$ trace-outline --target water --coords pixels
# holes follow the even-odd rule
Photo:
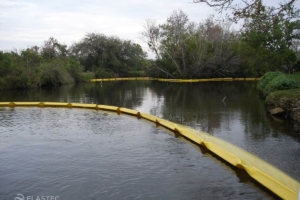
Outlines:
[[[59,196],[63,199],[191,199],[199,198],[212,199],[271,199],[276,197],[253,181],[245,173],[232,168],[204,150],[184,140],[176,138],[169,132],[143,120],[138,120],[133,117],[106,112],[80,109],[50,108],[0,108],[0,199],[13,199],[18,193],[29,196],[48,195]],[[267,115],[264,104],[252,82],[227,82],[182,84],[139,81],[123,82],[104,82],[102,88],[99,83],[89,83],[52,89],[38,90],[0,92],[0,101],[57,101],[105,104],[126,107],[148,113],[204,131],[228,141],[261,157],[290,175],[300,181],[300,154],[299,135],[291,123],[281,119],[273,119]]]

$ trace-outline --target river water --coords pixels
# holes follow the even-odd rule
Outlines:
[[[22,108],[0,108],[0,199],[13,199],[19,195],[35,198],[42,196],[58,196],[62,199],[239,199],[270,199],[277,198],[242,172],[231,167],[206,151],[182,139],[176,138],[168,131],[144,120],[138,120],[134,117],[107,112],[81,109],[53,108]],[[296,127],[291,123],[283,119],[273,118],[266,113],[264,102],[257,90],[255,82],[168,83],[152,81],[121,81],[119,82],[87,83],[63,86],[59,88],[0,92],[0,101],[55,101],[105,104],[130,108],[192,127],[228,141],[258,156],[300,181],[300,136]]]

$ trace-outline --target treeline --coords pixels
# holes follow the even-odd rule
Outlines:
[[[145,76],[144,70],[144,66],[147,65],[146,54],[139,45],[127,40],[122,40],[116,37],[108,37],[102,34],[91,33],[86,35],[80,42],[73,44],[70,48],[51,37],[40,47],[36,46],[19,51],[4,52],[0,51],[0,90],[11,89],[20,89],[40,87],[48,87],[88,80],[91,78],[108,77]]]
[[[149,65],[146,59],[147,55],[142,49],[140,45],[133,42],[129,40],[122,40],[117,37],[110,37],[100,34],[90,33],[85,36],[81,41],[72,45],[71,50],[72,55],[79,59],[80,62],[84,68],[84,72],[85,71],[95,72],[97,78],[121,77],[138,76],[145,76],[144,70],[145,66]]]
[[[274,71],[279,70],[290,72],[295,68],[298,60],[300,32],[300,22],[294,17],[300,13],[293,6],[287,10],[283,10],[275,16],[272,15],[273,9],[262,5],[261,1],[256,1],[256,4],[251,11],[243,14],[244,23],[241,29],[237,31],[230,29],[231,22],[221,22],[211,17],[200,23],[191,22],[186,14],[179,10],[174,12],[167,19],[165,23],[157,25],[154,20],[147,20],[142,33],[143,39],[155,55],[156,59],[152,61],[152,66],[147,72],[154,77],[185,78],[220,77],[259,77],[268,71]]]
[[[0,89],[20,89],[38,87],[58,86],[63,84],[72,83],[80,80],[80,73],[84,70],[76,58],[70,55],[66,45],[61,44],[55,39],[51,37],[49,40],[45,41],[44,45],[40,47],[36,46],[22,50],[19,52],[8,52],[6,53],[0,52]]]
[[[86,34],[81,40],[68,47],[51,37],[40,47],[34,46],[18,52],[0,52],[0,89],[26,88],[55,86],[94,78],[127,77],[148,76],[166,78],[195,78],[218,77],[259,77],[269,71],[279,71],[292,72],[300,69],[300,32],[299,9],[295,8],[293,1],[277,8],[264,6],[261,0],[255,0],[250,6],[243,9],[234,9],[233,18],[243,19],[243,24],[238,32],[230,28],[232,21],[220,21],[210,17],[199,23],[190,21],[185,13],[179,10],[173,12],[167,19],[165,23],[157,24],[152,20],[147,20],[141,36],[155,56],[155,59],[147,59],[147,55],[142,49],[140,45],[128,40],[123,40],[116,37],[93,33]]]

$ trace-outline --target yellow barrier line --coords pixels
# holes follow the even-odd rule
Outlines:
[[[241,159],[232,154],[227,151],[225,151],[221,148],[214,144],[210,142],[204,142],[205,145],[207,149],[208,149],[212,152],[220,157],[232,165],[243,169],[242,165],[241,164]]]
[[[98,105],[98,108],[102,110],[115,111],[117,111],[119,108],[115,106],[100,105]]]
[[[215,78],[197,79],[170,79],[160,78],[142,77],[130,77],[126,78],[111,78],[93,79],[89,80],[92,82],[112,81],[133,80],[154,80],[162,82],[178,82],[182,83],[187,82],[208,82],[227,81],[257,81],[261,79],[259,78]]]
[[[74,103],[52,102],[0,102],[0,107],[30,106],[45,107],[57,107],[78,108],[99,109],[117,112],[119,114],[123,113],[136,116],[153,122],[177,133],[189,139],[197,144],[204,146],[213,153],[234,166],[246,170],[251,177],[263,185],[275,194],[284,199],[293,199],[297,200],[299,191],[300,183],[287,175],[278,169],[260,159],[246,151],[227,142],[203,132],[199,131],[174,123],[167,120],[158,118],[152,115],[138,112],[138,111],[126,108],[121,108],[114,106],[92,104]],[[263,171],[259,169],[261,164],[268,168],[268,170]],[[225,147],[227,144],[227,149],[218,145],[222,143]],[[240,159],[238,155],[239,155],[249,160]],[[271,171],[278,174],[271,174]],[[280,177],[279,179],[274,178],[276,177]],[[220,79],[214,80],[219,81]],[[255,163],[252,162],[254,159]],[[278,180],[281,178],[282,181]]]
[[[133,115],[137,115],[139,112],[138,111],[126,108],[119,108],[122,114],[123,113]]]
[[[281,196],[279,195],[277,195],[284,199],[297,199],[297,193],[294,193],[291,189],[287,187],[283,184],[271,177],[266,175],[266,174],[261,172],[261,171],[256,169],[255,167],[243,166],[244,168],[250,176],[263,185],[268,188],[272,188],[271,192],[272,191],[276,194],[285,194]],[[276,192],[274,191],[275,189],[276,191]],[[279,186],[281,187],[278,187]]]

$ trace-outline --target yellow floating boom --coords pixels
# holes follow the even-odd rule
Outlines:
[[[89,81],[94,82],[98,82],[115,81],[134,80],[154,80],[164,82],[182,82],[180,83],[187,82],[204,82],[223,81],[257,81],[261,79],[259,78],[215,78],[197,79],[170,79],[160,78],[142,77],[131,77],[129,78],[108,78],[92,79]]]

